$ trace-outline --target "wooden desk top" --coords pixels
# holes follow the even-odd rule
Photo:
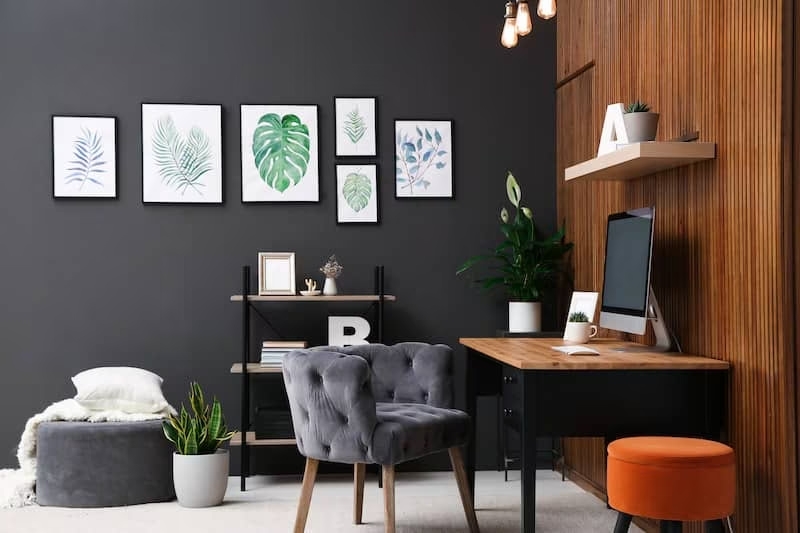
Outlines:
[[[587,345],[598,351],[601,355],[568,355],[553,349],[553,346],[576,344],[566,342],[559,338],[462,338],[458,341],[463,345],[500,362],[522,370],[726,370],[730,368],[729,362],[704,357],[672,352],[660,353],[637,351],[647,349],[644,345],[610,339],[592,339]],[[630,351],[620,352],[620,347]]]

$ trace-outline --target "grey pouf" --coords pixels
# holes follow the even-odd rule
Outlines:
[[[174,490],[172,472],[172,446],[164,436],[160,420],[139,422],[47,422],[39,425],[37,439],[37,472],[36,491],[38,504],[45,506],[78,507],[111,507],[174,500]]]

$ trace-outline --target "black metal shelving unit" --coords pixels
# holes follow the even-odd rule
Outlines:
[[[280,368],[261,367],[259,363],[250,362],[250,335],[251,311],[268,325],[272,327],[266,316],[260,312],[257,306],[271,302],[288,302],[293,303],[308,302],[343,303],[366,302],[371,303],[375,313],[375,327],[374,342],[383,343],[384,309],[386,302],[395,301],[395,296],[385,294],[384,285],[384,266],[375,266],[375,293],[366,295],[306,296],[289,295],[283,296],[263,296],[250,294],[250,266],[244,266],[242,270],[242,294],[231,296],[231,301],[241,303],[242,323],[242,357],[240,363],[235,363],[231,368],[231,373],[241,373],[241,419],[240,430],[231,441],[231,446],[240,446],[241,460],[240,491],[246,491],[246,479],[250,473],[250,448],[254,446],[280,446],[295,445],[295,439],[256,439],[254,432],[248,431],[251,426],[250,397],[251,375],[264,374],[281,374]]]

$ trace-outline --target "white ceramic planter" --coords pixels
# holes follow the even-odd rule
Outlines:
[[[197,455],[187,455],[173,454],[173,473],[175,490],[178,502],[181,506],[195,508],[216,506],[222,502],[227,488],[229,469],[229,450],[217,450],[215,454]]]
[[[651,112],[637,112],[633,113],[624,113],[623,119],[629,143],[653,141],[656,137],[659,119],[660,114]]]
[[[541,302],[515,302],[513,301],[509,303],[509,332],[516,333],[520,333],[537,332],[541,331]]]

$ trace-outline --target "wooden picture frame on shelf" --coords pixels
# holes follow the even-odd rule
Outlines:
[[[262,296],[277,295],[296,295],[295,282],[295,252],[260,252],[258,255],[258,295]]]

